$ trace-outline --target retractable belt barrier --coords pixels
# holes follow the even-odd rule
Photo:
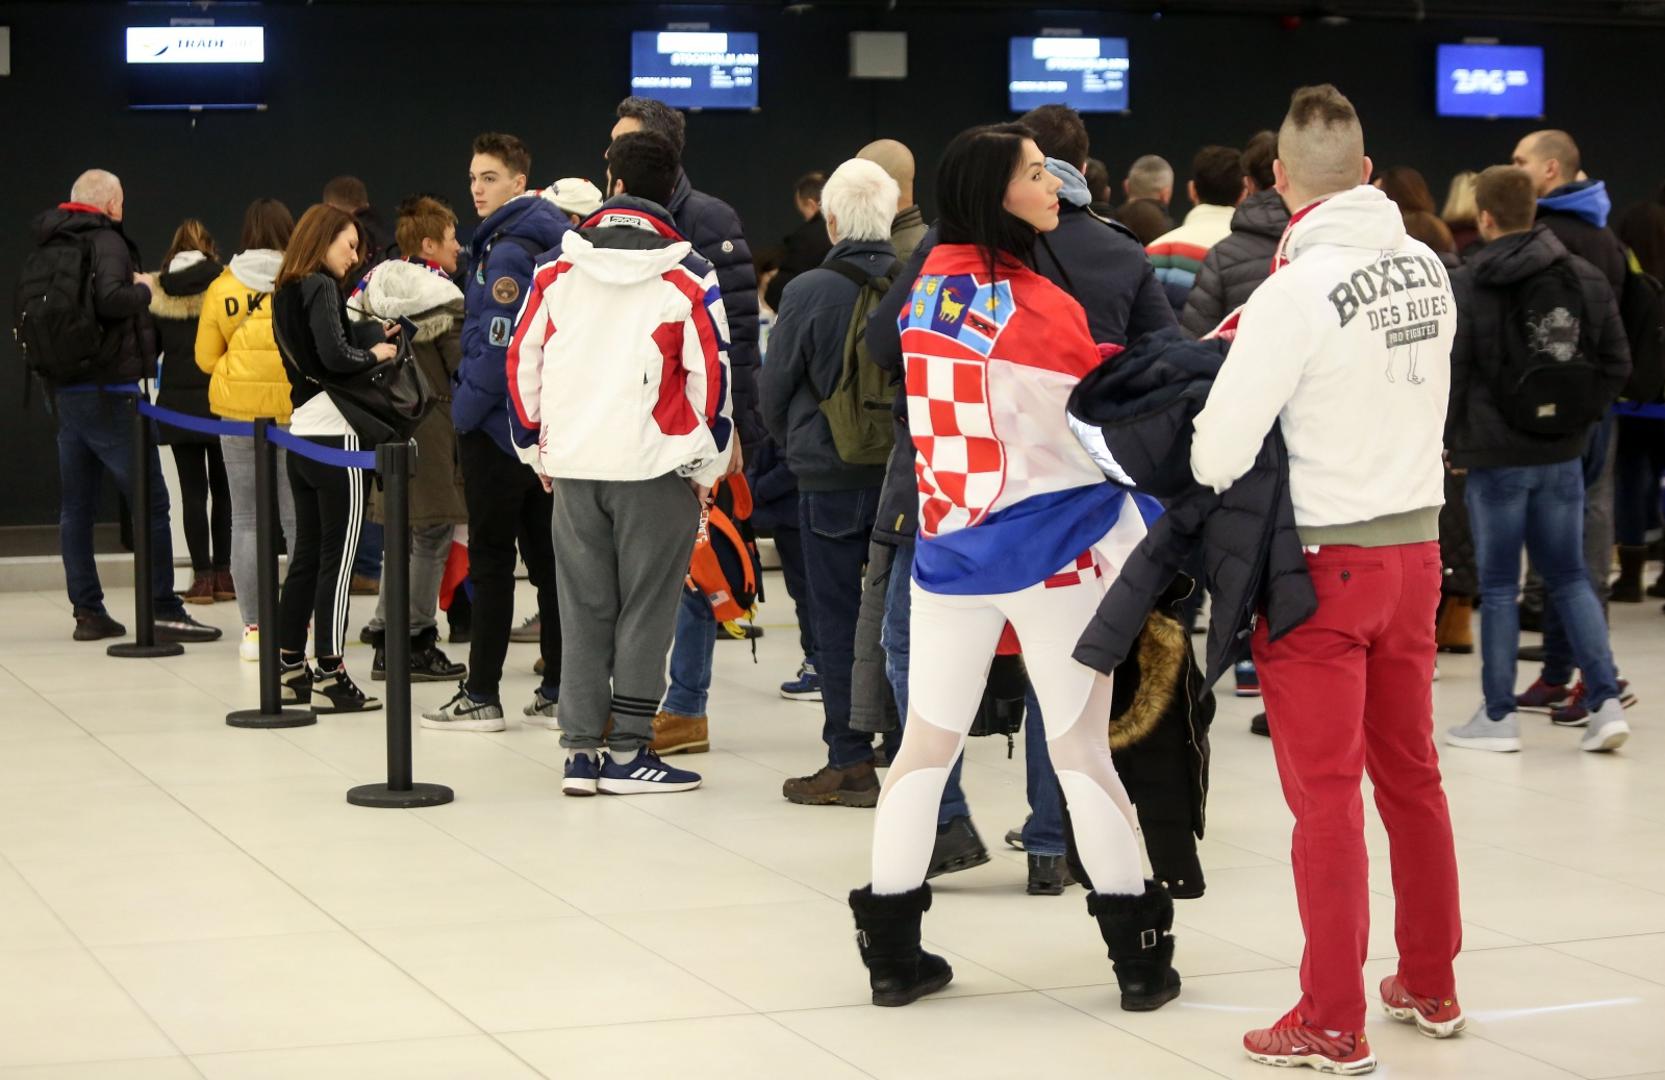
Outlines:
[[[383,444],[372,451],[348,451],[324,446],[285,431],[268,418],[245,422],[206,419],[154,405],[141,393],[131,392],[139,416],[199,434],[250,437],[254,440],[258,585],[260,707],[230,712],[225,719],[229,726],[257,729],[295,727],[317,723],[311,709],[285,708],[281,700],[278,622],[277,530],[279,526],[276,446],[330,466],[377,471],[385,491],[383,506],[387,537],[382,588],[386,597],[386,700],[387,783],[356,786],[347,793],[348,802],[360,806],[405,808],[445,804],[455,797],[450,787],[413,782],[410,693],[409,574],[409,491],[416,453],[412,442]],[[134,528],[136,641],[109,646],[110,656],[155,657],[181,654],[183,645],[155,641],[154,598],[149,587],[154,556],[150,543],[150,482],[151,424],[135,423],[132,498]]]

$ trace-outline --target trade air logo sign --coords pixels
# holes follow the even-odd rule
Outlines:
[[[126,28],[126,63],[131,64],[259,64],[264,62],[264,42],[263,27],[152,26]]]

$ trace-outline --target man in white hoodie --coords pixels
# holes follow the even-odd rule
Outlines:
[[[641,131],[619,136],[609,148],[609,199],[579,230],[566,232],[558,256],[537,266],[507,352],[507,376],[517,450],[553,493],[553,531],[564,657],[561,697],[562,745],[569,751],[562,791],[569,796],[690,791],[701,783],[699,774],[665,765],[650,747],[684,581],[709,488],[729,470],[734,448],[727,322],[713,269],[677,231],[666,209],[679,172],[675,146],[662,136]]]
[[[1465,1022],[1456,1000],[1452,962],[1461,945],[1457,879],[1449,815],[1432,739],[1434,629],[1440,584],[1437,514],[1443,500],[1441,452],[1456,316],[1451,286],[1435,253],[1406,234],[1397,208],[1367,182],[1372,172],[1354,107],[1331,85],[1298,89],[1279,135],[1275,185],[1293,213],[1272,274],[1241,311],[1233,347],[1195,424],[1191,469],[1199,482],[1222,492],[1249,469],[1274,422],[1288,444],[1291,499],[1318,601],[1314,616],[1273,642],[1262,622],[1253,641],[1279,772],[1294,822],[1292,861],[1306,947],[1300,971],[1301,999],[1275,1026],[1246,1034],[1244,1048],[1258,1062],[1353,1074],[1375,1068],[1364,1030],[1363,971],[1368,933],[1368,875],[1360,782],[1368,768],[1390,842],[1400,968],[1380,986],[1386,1011],[1437,1038],[1455,1034]]]

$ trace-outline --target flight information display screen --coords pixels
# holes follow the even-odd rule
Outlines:
[[[1013,37],[1010,42],[1009,87],[1011,110],[1022,113],[1041,105],[1063,103],[1081,112],[1123,112],[1129,109],[1128,79],[1129,63],[1127,39],[1116,37]]]
[[[1510,46],[1486,44],[1448,44],[1438,46],[1437,69],[1437,111],[1440,116],[1495,118],[1538,118],[1544,116],[1544,50],[1538,46]]]
[[[632,33],[631,91],[679,108],[748,110],[757,108],[758,35],[754,33],[649,31]]]

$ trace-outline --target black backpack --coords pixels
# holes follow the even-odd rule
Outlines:
[[[1594,362],[1596,329],[1586,309],[1581,281],[1569,260],[1561,259],[1512,287],[1503,326],[1502,357],[1495,383],[1496,399],[1504,419],[1511,427],[1528,434],[1557,437],[1575,434],[1601,418],[1605,407],[1600,372]]]
[[[54,385],[94,381],[106,362],[101,355],[102,331],[95,312],[93,283],[94,261],[91,245],[85,240],[56,235],[25,258],[14,299],[14,336],[28,369]]]
[[[1643,271],[1633,252],[1627,252],[1628,267],[1619,301],[1620,311],[1631,350],[1632,371],[1621,396],[1626,400],[1639,404],[1656,403],[1665,389],[1665,288],[1658,279]]]

